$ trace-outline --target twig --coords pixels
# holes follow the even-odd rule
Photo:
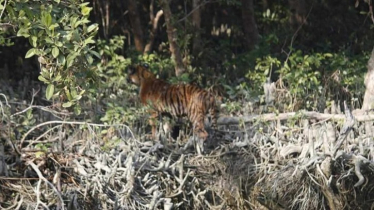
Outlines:
[[[361,163],[362,163],[360,158],[356,157],[355,156],[354,161],[355,173],[359,180],[355,183],[354,187],[358,187],[362,185],[364,183],[365,179],[361,172],[360,165],[361,167]]]
[[[303,22],[297,29],[293,35],[291,41],[290,46],[290,50],[287,54],[286,52],[287,55],[287,57],[284,63],[286,64],[288,62],[290,55],[292,52],[292,47],[293,43],[296,38],[298,33],[301,29],[302,27],[306,22],[306,21],[310,14],[313,8],[313,7],[312,5],[308,13]],[[281,50],[284,52],[285,52],[283,49]]]
[[[40,180],[41,180],[48,184],[55,192],[59,198],[61,202],[61,206],[63,210],[65,209],[64,207],[64,203],[62,197],[60,193],[55,187],[55,186],[46,179],[42,174],[39,169],[32,161],[28,161],[28,163],[34,170],[37,174]],[[38,202],[41,202],[43,204],[39,199],[38,197]],[[37,193],[37,196],[39,196],[39,193]],[[38,187],[40,183],[39,181],[38,185]],[[45,207],[49,208],[46,206],[45,206]]]
[[[1,96],[3,96],[6,102],[6,104],[9,108],[10,106],[8,103],[7,97],[4,95],[6,94],[0,93]]]
[[[31,145],[38,142],[40,139],[46,135],[51,131],[52,131],[56,128],[61,126],[62,125],[59,125],[55,126],[50,129],[49,129],[41,135],[39,136],[34,140],[30,142],[29,143],[26,147],[26,148]],[[55,139],[54,139],[51,141],[49,138],[48,143],[53,142],[57,140]],[[45,141],[44,143],[46,143]]]
[[[5,10],[7,4],[7,0],[5,0],[3,7],[3,11],[2,9],[0,16],[0,21],[2,17]]]
[[[20,142],[19,147],[20,148],[22,148],[22,145],[28,135],[36,129],[43,126],[53,124],[61,124],[80,125],[95,126],[100,127],[125,127],[129,130],[133,137],[134,138],[135,138],[134,135],[131,130],[127,125],[123,124],[117,124],[109,125],[90,123],[84,122],[66,121],[48,121],[43,123],[42,123],[35,126],[26,132]]]
[[[259,115],[249,115],[241,117],[234,117],[220,116],[217,123],[220,125],[227,125],[232,124],[247,123],[257,121],[269,121],[284,120],[293,119],[296,117],[303,119],[310,119],[323,120],[327,121],[328,120],[337,121],[346,119],[346,116],[343,114],[326,114],[313,111],[301,111],[297,112],[292,112],[276,114],[272,113]],[[354,120],[361,122],[374,120],[374,114],[359,113],[355,113],[351,115],[356,119]]]
[[[37,108],[42,110],[43,111],[51,113],[52,115],[58,118],[62,118],[56,115],[60,115],[66,116],[70,115],[68,113],[58,112],[52,109],[49,109],[48,107],[33,105],[32,105],[23,110],[18,112],[11,115],[11,117],[21,114],[29,110],[30,109]]]
[[[2,119],[5,115],[3,107],[3,105],[0,100],[0,107],[2,115]],[[6,98],[5,94],[0,93],[0,95],[4,97],[6,106],[10,107],[9,103],[8,105],[7,96]]]
[[[346,138],[351,130],[355,122],[355,119],[352,114],[346,103],[346,101],[344,101],[345,113],[346,120],[341,130],[339,135],[338,140],[333,150],[332,157],[336,157],[335,156],[338,150],[339,149]]]

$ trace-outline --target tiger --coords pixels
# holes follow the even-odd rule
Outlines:
[[[193,133],[204,142],[209,136],[205,128],[204,123],[206,114],[209,113],[211,120],[211,126],[213,130],[217,130],[217,121],[218,109],[216,104],[215,97],[212,93],[195,85],[187,84],[171,84],[161,79],[156,78],[156,75],[151,72],[148,64],[131,65],[127,70],[128,76],[128,82],[139,86],[139,93],[141,104],[149,106],[150,115],[149,120],[149,124],[152,129],[152,138],[155,138],[156,134],[156,127],[157,117],[164,114],[169,115],[175,118],[185,117],[186,116],[193,125]]]

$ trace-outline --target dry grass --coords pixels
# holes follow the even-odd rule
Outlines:
[[[161,134],[159,142],[147,140],[142,133],[133,133],[132,128],[125,125],[105,125],[82,122],[58,120],[43,121],[25,131],[25,135],[17,137],[14,133],[14,124],[4,122],[12,113],[4,108],[10,104],[1,98],[0,105],[3,121],[0,125],[1,136],[0,147],[0,204],[2,209],[344,209],[373,209],[374,205],[373,193],[374,182],[371,178],[374,173],[373,123],[369,121],[350,124],[328,120],[309,120],[304,116],[300,116],[278,120],[257,120],[249,121],[243,126],[221,125],[220,130],[215,137],[207,141],[204,155],[197,155],[194,148],[183,149],[186,141],[173,141]],[[50,113],[48,109],[27,106],[13,113],[20,113],[26,109],[36,109]]]

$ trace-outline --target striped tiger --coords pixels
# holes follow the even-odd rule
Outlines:
[[[181,117],[186,116],[192,124],[194,133],[203,141],[207,140],[208,134],[204,126],[205,115],[209,112],[211,119],[211,124],[213,129],[217,129],[217,117],[218,111],[214,95],[208,91],[194,85],[186,84],[171,84],[161,79],[158,79],[149,69],[148,63],[140,65],[130,66],[128,69],[128,81],[140,87],[140,92],[139,92],[141,103],[144,105],[149,105],[151,114],[149,122],[152,128],[152,137],[155,138],[156,134],[156,121],[158,116],[164,114],[168,114],[174,117]]]

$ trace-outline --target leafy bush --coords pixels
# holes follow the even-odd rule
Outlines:
[[[92,8],[88,6],[89,3],[78,0],[72,0],[62,1],[58,0],[50,1],[46,5],[44,1],[27,1],[9,1],[6,7],[7,17],[9,22],[18,27],[17,36],[28,38],[32,48],[28,50],[25,57],[29,58],[36,55],[40,64],[41,70],[39,79],[48,85],[46,93],[46,97],[48,100],[54,97],[59,96],[68,100],[61,106],[68,107],[77,104],[74,110],[78,115],[80,112],[80,108],[78,103],[95,74],[91,69],[95,57],[100,58],[99,54],[93,50],[95,41],[94,38],[98,29],[98,24],[90,24],[88,17]]]
[[[363,84],[363,75],[366,71],[366,61],[369,55],[363,56],[353,56],[349,57],[342,53],[322,53],[304,54],[299,50],[290,54],[283,63],[277,58],[269,55],[257,60],[254,69],[249,71],[246,76],[250,81],[252,91],[261,94],[263,85],[268,77],[274,72],[277,74],[279,79],[277,84],[278,90],[284,89],[287,94],[282,93],[280,99],[279,104],[286,105],[289,109],[293,110],[295,105],[302,106],[309,109],[316,109],[321,97],[325,99],[325,106],[327,106],[328,101],[333,100],[341,101],[346,100],[353,100],[357,101],[364,92],[364,86],[359,84]],[[354,92],[355,96],[351,97],[349,92]],[[360,105],[356,104],[357,108]]]

